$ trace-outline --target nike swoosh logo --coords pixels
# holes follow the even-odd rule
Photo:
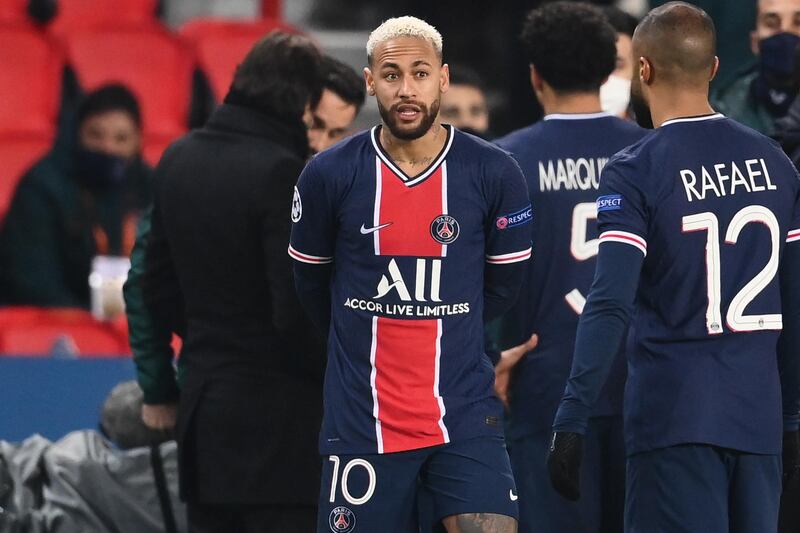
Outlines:
[[[510,489],[509,492],[509,497],[511,501],[516,501],[518,500],[518,496],[513,493],[513,489]]]
[[[360,229],[360,233],[363,235],[367,235],[373,233],[391,225],[392,225],[392,221],[388,223],[382,224],[381,225],[369,228],[366,228],[364,224],[362,222],[362,225]]]

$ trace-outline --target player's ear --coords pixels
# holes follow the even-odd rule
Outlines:
[[[639,62],[639,66],[637,74],[642,84],[649,85],[652,83],[653,73],[652,65],[649,60],[645,57],[641,56],[638,61]]]
[[[720,64],[719,56],[715,56],[714,59],[712,66],[711,73],[709,80],[710,81],[714,79],[718,72]]]
[[[441,66],[440,85],[440,89],[442,93],[446,93],[449,88],[449,65],[445,63]]]
[[[530,64],[530,79],[532,87],[537,95],[542,91],[543,82],[542,78],[533,64]]]
[[[373,75],[371,71],[367,66],[363,70],[365,82],[366,92],[371,96],[375,95],[374,83],[374,79]]]

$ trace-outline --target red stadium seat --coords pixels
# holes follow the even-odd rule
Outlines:
[[[63,36],[78,31],[89,29],[116,27],[148,27],[159,26],[160,22],[156,16],[157,0],[58,0],[58,13],[48,28],[51,33],[58,36]]]
[[[0,332],[6,331],[9,328],[24,326],[37,323],[42,315],[44,310],[43,308],[30,306],[14,306],[12,307],[0,307]]]
[[[92,90],[105,83],[119,82],[129,87],[137,97],[142,109],[145,146],[165,147],[167,143],[186,131],[191,97],[193,59],[189,50],[176,38],[160,28],[119,28],[76,32],[66,37],[67,59],[75,72],[79,83],[84,90]],[[150,150],[148,159],[152,161],[161,155]]]
[[[220,102],[227,92],[237,66],[256,41],[273,30],[282,30],[294,33],[301,33],[297,29],[290,25],[275,19],[265,19],[254,21],[238,21],[223,19],[201,18],[190,21],[180,29],[180,34],[193,45],[198,64],[208,79],[216,100]]]
[[[0,26],[0,96],[0,134],[18,133],[44,135],[51,135],[55,128],[60,103],[63,66],[63,57],[52,41],[26,26]]]
[[[50,136],[34,137],[24,137],[4,136],[0,135],[0,225],[8,208],[19,180],[29,167],[47,152],[51,146],[51,140]]]
[[[261,5],[261,13],[262,17],[267,18],[278,19],[282,18],[282,0],[262,0]]]
[[[0,23],[25,23],[29,22],[27,10],[28,0],[0,0]]]
[[[129,356],[129,350],[125,341],[111,325],[95,321],[87,311],[72,309],[41,309],[37,311],[31,308],[10,308],[6,313],[6,322],[0,330],[0,352],[16,355],[43,356],[50,355],[57,343],[63,343],[66,350],[76,352],[79,357],[106,356]],[[0,312],[0,321],[4,315]],[[13,315],[10,321],[8,315]],[[16,320],[12,319],[16,313]]]

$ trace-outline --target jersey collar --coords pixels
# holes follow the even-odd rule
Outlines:
[[[591,113],[556,113],[545,115],[543,119],[544,121],[553,120],[585,120],[590,119],[603,118],[613,116],[609,113],[604,111]]]
[[[395,175],[409,187],[419,184],[436,171],[436,170],[445,159],[451,147],[455,134],[453,126],[448,124],[441,124],[447,131],[447,138],[441,152],[435,157],[433,161],[422,173],[415,176],[409,176],[396,165],[394,163],[388,153],[385,152],[378,139],[379,129],[382,126],[374,126],[370,132],[370,137],[374,148],[378,156]]]
[[[698,122],[703,121],[720,119],[726,117],[721,113],[713,113],[711,114],[696,116],[676,118],[668,120],[662,123],[661,126],[662,127],[672,124],[680,123],[693,122]]]

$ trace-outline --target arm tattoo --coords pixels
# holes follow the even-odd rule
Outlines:
[[[513,518],[503,515],[487,513],[472,513],[470,514],[464,514],[448,517],[443,521],[448,533],[517,533],[517,522]]]

